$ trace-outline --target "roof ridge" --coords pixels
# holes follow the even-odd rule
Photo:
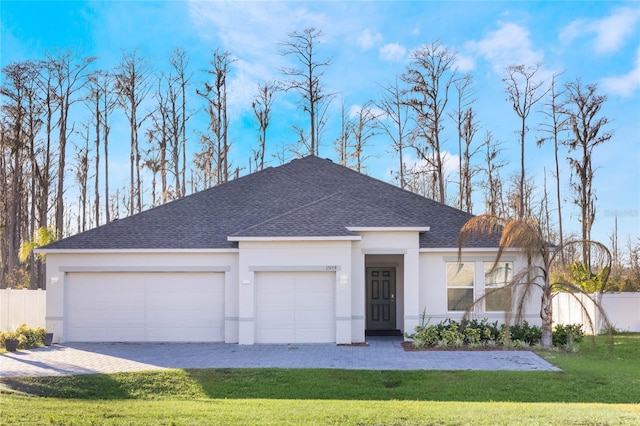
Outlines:
[[[457,212],[471,215],[473,215],[462,210],[444,203],[401,187],[395,184],[362,172],[359,172],[347,166],[336,163],[329,159],[323,159],[316,156],[311,155],[295,159],[288,163],[281,166],[286,166],[296,161],[311,159],[315,159],[324,163],[342,170],[353,175],[362,177],[375,182],[383,184],[393,189],[404,193],[414,198],[422,200],[427,200],[442,207],[446,207]],[[317,185],[314,181],[303,180],[308,184],[321,188],[321,186]],[[364,200],[359,197],[358,196],[359,200]]]
[[[314,205],[318,204],[343,192],[344,191],[338,191],[331,194],[324,196],[313,201],[309,203],[301,205],[287,211],[271,217],[261,222],[235,232],[233,235],[245,232],[250,230],[256,228],[273,221],[291,214],[295,212]]]

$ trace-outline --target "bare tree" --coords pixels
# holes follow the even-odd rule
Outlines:
[[[542,66],[540,63],[530,67],[523,65],[513,65],[506,67],[507,75],[503,80],[508,97],[508,99],[512,104],[513,109],[520,120],[520,127],[517,133],[519,137],[520,147],[520,173],[518,185],[518,203],[516,213],[516,217],[521,221],[525,216],[527,209],[525,205],[525,185],[526,179],[525,156],[526,135],[528,131],[527,120],[534,106],[546,95],[547,91],[543,87],[543,81],[536,81],[536,75]]]
[[[176,145],[181,145],[182,151],[182,166],[180,170],[182,184],[177,196],[182,196],[186,195],[186,178],[187,148],[187,123],[191,115],[187,113],[187,88],[190,84],[192,74],[188,74],[189,57],[187,53],[184,49],[177,48],[171,53],[170,62],[175,73],[175,82],[179,91],[178,102],[180,104],[175,106],[179,109],[179,119],[177,123],[179,129],[180,143]]]
[[[69,130],[69,113],[71,105],[82,99],[77,94],[86,83],[85,69],[96,59],[92,57],[80,58],[78,54],[71,51],[59,52],[55,57],[49,57],[54,77],[55,99],[58,104],[59,118],[57,125],[59,132],[58,145],[58,174],[55,215],[56,221],[56,232],[62,236],[64,232],[64,187],[66,164],[66,150],[68,138],[73,130],[73,126]]]
[[[139,56],[136,49],[129,53],[124,53],[116,69],[115,80],[115,88],[118,98],[118,102],[129,122],[130,134],[130,183],[129,214],[142,211],[142,195],[140,173],[140,164],[141,158],[138,139],[138,131],[149,115],[139,117],[140,107],[151,89],[151,66],[147,60]]]
[[[37,81],[41,92],[44,113],[43,121],[45,141],[41,155],[40,164],[37,168],[37,175],[39,182],[39,187],[41,191],[38,198],[38,226],[44,228],[49,228],[49,209],[51,186],[52,166],[53,142],[52,138],[55,125],[54,115],[57,112],[58,104],[55,100],[54,77],[54,69],[52,61],[48,60],[38,61],[38,68],[40,71]]]
[[[340,116],[341,120],[340,133],[338,137],[335,142],[336,151],[338,155],[339,160],[339,164],[346,167],[348,166],[348,151],[349,141],[351,134],[351,126],[352,124],[348,118],[347,115],[344,102],[341,105],[341,114]]]
[[[104,216],[106,223],[110,222],[109,205],[109,191],[108,172],[109,168],[108,155],[109,117],[116,104],[115,96],[112,91],[113,78],[107,72],[101,71],[92,72],[88,77],[88,92],[85,103],[92,115],[92,121],[94,137],[95,161],[94,198],[94,216],[95,226],[99,226],[101,223],[100,166],[101,143],[103,145],[104,161],[104,201],[105,205]]]
[[[492,133],[487,132],[482,146],[485,147],[485,161],[484,172],[486,178],[484,182],[485,194],[485,212],[489,215],[499,217],[504,217],[505,210],[503,196],[503,180],[501,176],[500,171],[505,164],[500,155],[502,151],[500,143],[494,143]]]
[[[351,154],[355,161],[355,170],[359,173],[363,171],[364,166],[364,162],[369,156],[365,154],[365,148],[371,138],[379,134],[378,121],[379,115],[373,108],[373,101],[368,101],[363,106],[358,108],[355,112],[355,116],[351,123],[351,133],[353,137],[352,153]]]
[[[473,189],[472,178],[480,170],[471,166],[471,160],[480,150],[480,146],[473,149],[471,147],[478,129],[478,125],[476,117],[476,113],[472,106],[474,99],[471,98],[474,93],[470,88],[473,80],[471,75],[467,74],[460,79],[455,81],[454,85],[457,92],[457,102],[456,109],[451,115],[457,126],[458,132],[459,176],[458,208],[470,213],[472,212],[472,195]]]
[[[23,211],[21,203],[25,196],[25,181],[23,172],[25,164],[27,151],[26,135],[27,97],[26,93],[30,76],[28,63],[13,63],[3,69],[4,81],[0,89],[0,94],[3,98],[2,111],[6,121],[2,128],[1,148],[2,148],[4,186],[3,190],[0,234],[1,248],[3,260],[1,278],[11,286],[15,285],[14,275],[17,271],[19,264],[18,251],[22,237],[22,221]]]
[[[87,196],[88,192],[89,166],[89,157],[90,151],[89,147],[90,133],[88,125],[82,125],[82,129],[76,132],[81,137],[83,144],[81,145],[74,144],[75,152],[75,173],[76,183],[78,184],[79,192],[78,206],[79,210],[78,221],[78,232],[84,232],[87,228],[87,210],[88,200]]]
[[[400,187],[404,189],[406,185],[404,157],[404,150],[407,145],[409,130],[407,126],[411,117],[408,102],[406,98],[406,91],[402,90],[399,85],[397,77],[395,83],[382,87],[380,99],[375,105],[385,113],[377,116],[378,125],[386,134],[391,140],[394,151],[398,153],[398,176]]]
[[[111,127],[110,126],[109,121],[111,113],[117,105],[117,95],[114,94],[112,90],[115,80],[114,76],[107,73],[105,73],[103,81],[102,99],[101,106],[102,110],[103,136],[104,158],[105,181],[104,184],[105,191],[104,195],[105,201],[105,223],[109,223],[112,217],[110,203],[111,197],[109,187],[109,135]]]
[[[151,170],[153,178],[152,185],[152,193],[153,205],[156,205],[156,175],[160,172],[161,184],[161,203],[166,203],[169,199],[173,198],[169,193],[167,177],[167,150],[168,146],[174,140],[175,133],[171,134],[171,111],[169,98],[176,93],[171,88],[171,81],[163,75],[158,81],[158,86],[155,94],[156,104],[155,110],[151,116],[151,125],[147,130],[146,135],[148,139],[149,150],[147,151],[144,166]],[[179,166],[176,161],[179,154],[179,147],[174,146],[172,158],[174,166],[174,171],[178,177],[176,180],[176,187],[179,188]],[[166,96],[162,86],[162,82],[169,80]]]
[[[258,150],[254,150],[256,165],[257,170],[264,170],[264,160],[266,149],[266,145],[267,129],[270,123],[271,114],[271,110],[274,100],[274,96],[277,89],[276,83],[272,82],[270,83],[259,84],[257,92],[252,103],[252,107],[257,121],[258,121],[258,139],[259,145]]]
[[[431,165],[437,189],[436,200],[445,203],[446,199],[442,132],[444,124],[444,117],[449,98],[449,89],[457,77],[455,68],[456,56],[455,52],[445,47],[440,41],[436,40],[415,50],[411,56],[411,63],[402,78],[409,85],[412,96],[409,100],[409,105],[414,109],[418,132],[418,136],[413,147],[420,159],[427,162]],[[425,145],[418,145],[417,141],[423,141]]]
[[[567,143],[571,152],[578,156],[567,158],[573,171],[571,186],[575,193],[574,203],[580,208],[582,240],[590,240],[592,226],[596,217],[595,200],[595,192],[593,188],[594,171],[592,167],[592,155],[595,148],[611,139],[613,132],[605,131],[604,127],[610,122],[608,118],[600,115],[603,104],[607,100],[606,96],[596,94],[597,86],[594,84],[582,85],[580,78],[566,85],[566,106],[564,111],[568,116],[572,134]],[[588,247],[583,247],[583,263],[589,270],[591,266],[591,257]]]
[[[324,68],[331,64],[331,59],[318,59],[316,49],[323,35],[321,31],[314,28],[306,28],[301,32],[295,31],[288,34],[288,40],[279,43],[281,47],[280,53],[284,56],[293,56],[298,63],[300,67],[282,67],[281,72],[290,79],[281,82],[285,91],[294,90],[302,97],[299,104],[305,112],[309,114],[310,129],[309,134],[309,154],[317,156],[320,140],[319,136],[320,130],[318,124],[324,124],[318,122],[327,108],[334,95],[325,91],[321,80],[324,74]]]
[[[100,103],[102,95],[101,91],[102,87],[99,81],[101,72],[97,71],[88,76],[88,94],[86,100],[87,107],[91,111],[94,128],[95,139],[94,143],[95,151],[94,207],[95,226],[100,226],[100,187],[99,183],[100,169],[100,150],[102,123],[102,115],[100,107]]]
[[[205,108],[209,117],[209,134],[202,133],[202,138],[208,138],[209,142],[204,143],[205,147],[214,148],[213,151],[209,150],[207,156],[213,158],[216,175],[216,184],[227,182],[229,178],[229,173],[232,166],[228,159],[230,144],[228,137],[229,122],[227,112],[227,80],[231,64],[235,61],[232,57],[230,52],[216,49],[212,52],[213,58],[208,62],[212,68],[205,70],[212,78],[212,82],[203,82],[204,89],[196,92],[205,99],[207,103]]]
[[[151,188],[152,208],[159,204],[156,191],[157,183],[156,185],[157,174],[161,172],[161,177],[163,185],[166,185],[166,173],[162,173],[167,169],[164,166],[165,163],[162,154],[154,143],[155,133],[151,128],[147,132],[147,136],[149,140],[150,149],[145,153],[146,158],[143,165],[150,170],[152,174]],[[164,189],[162,192],[162,201],[164,204]]]
[[[538,140],[538,147],[548,141],[552,141],[554,148],[555,169],[556,197],[558,221],[558,232],[559,244],[563,246],[563,228],[562,213],[561,190],[561,176],[559,164],[559,149],[561,144],[560,135],[567,127],[567,119],[562,112],[563,108],[563,103],[560,99],[565,95],[563,91],[558,92],[556,88],[557,75],[554,75],[549,89],[550,98],[542,112],[547,118],[548,122],[541,125],[543,132],[549,135]],[[560,253],[561,265],[565,265],[564,251]]]

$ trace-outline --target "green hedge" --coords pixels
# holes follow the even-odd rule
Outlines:
[[[496,321],[490,323],[488,319],[478,320],[474,319],[463,322],[447,319],[437,324],[431,326],[428,321],[416,326],[412,334],[405,333],[405,337],[412,339],[415,348],[436,347],[446,348],[467,347],[488,347],[492,346],[515,347],[528,347],[540,344],[542,332],[540,326],[530,325],[526,320],[520,324],[509,325],[500,324]],[[560,347],[568,347],[581,342],[583,337],[582,324],[573,324],[571,325],[558,325],[553,332],[553,345]]]

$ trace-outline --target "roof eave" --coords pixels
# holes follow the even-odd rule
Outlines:
[[[426,226],[427,227],[346,227],[346,229],[352,232],[417,232],[422,233],[430,231],[430,227]]]
[[[268,242],[283,241],[360,241],[362,236],[229,236],[227,240],[231,242],[254,241]]]
[[[224,252],[233,253],[238,252],[239,248],[125,248],[121,249],[97,248],[89,249],[83,248],[73,249],[69,248],[59,249],[53,249],[40,248],[34,249],[34,253],[41,254],[62,254],[69,253],[80,254],[111,253],[117,254],[124,253],[226,253]]]

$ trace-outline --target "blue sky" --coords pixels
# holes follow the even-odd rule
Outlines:
[[[501,82],[506,65],[544,63],[540,76],[547,77],[562,71],[561,80],[598,84],[599,92],[608,96],[602,113],[613,120],[609,128],[615,132],[611,141],[594,152],[597,215],[593,236],[607,243],[617,214],[620,242],[640,236],[640,2],[593,1],[549,2],[440,2],[434,1],[412,2],[241,2],[175,1],[42,2],[0,1],[2,19],[0,61],[2,67],[14,61],[42,58],[47,50],[72,48],[84,55],[96,56],[95,68],[111,69],[125,51],[136,49],[159,71],[167,68],[169,51],[178,46],[186,49],[190,56],[194,88],[202,82],[202,72],[213,48],[228,50],[235,57],[229,87],[233,160],[248,172],[249,147],[257,140],[251,104],[257,83],[283,78],[279,70],[290,61],[278,54],[278,42],[285,40],[287,33],[311,26],[323,30],[324,36],[318,55],[333,59],[324,77],[327,90],[338,94],[330,110],[332,118],[322,138],[320,156],[336,159],[332,142],[337,138],[339,113],[342,102],[348,112],[379,96],[379,86],[394,81],[406,68],[412,50],[436,39],[458,52],[458,68],[473,75],[481,139],[486,131],[491,131],[495,140],[503,144],[505,160],[504,176],[516,172],[519,152],[516,136],[517,122]],[[305,126],[304,115],[297,109],[295,96],[280,94],[276,100],[268,140],[272,144],[271,155],[296,138],[291,125]],[[545,169],[549,186],[552,182],[553,152],[548,146],[537,148],[535,144],[543,116],[537,112],[530,120],[527,174],[535,179],[537,191],[542,191]],[[367,173],[391,182],[396,162],[386,141],[379,137],[372,141],[366,167]],[[112,133],[114,185],[126,186],[128,141],[125,124]],[[565,227],[572,231],[579,231],[578,210],[572,206],[568,187],[569,167],[563,160]],[[457,138],[449,136],[443,147],[450,152],[449,163],[455,168]],[[192,134],[192,151],[197,149],[197,136]],[[475,213],[482,213],[480,198],[476,202]],[[190,126],[196,128],[201,117],[195,116]],[[455,195],[453,182],[448,195]],[[83,112],[74,112],[81,121]]]

